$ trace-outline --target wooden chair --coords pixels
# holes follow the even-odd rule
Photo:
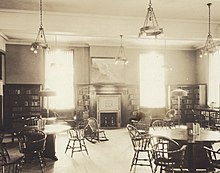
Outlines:
[[[150,116],[146,116],[142,118],[141,118],[139,121],[135,122],[132,123],[134,127],[136,127],[141,134],[148,136],[149,134],[149,130],[151,126],[151,118]]]
[[[210,148],[206,146],[202,147],[204,148],[207,154],[208,160],[209,158],[209,162],[212,167],[213,168],[207,168],[207,170],[205,171],[209,172],[209,169],[220,169],[220,158],[219,160],[220,154],[220,149],[216,150],[215,150],[212,148]]]
[[[1,164],[0,162],[0,167],[2,171],[2,173],[20,173],[22,168],[23,162],[23,156],[13,157],[13,159],[11,158],[7,149],[4,143],[3,142],[4,137],[4,133],[0,133],[0,158]]]
[[[26,118],[24,123],[24,127],[29,126],[37,126],[37,123],[39,119],[38,117],[29,117],[27,118]]]
[[[152,122],[152,128],[155,129],[167,129],[171,128],[170,123],[166,121],[162,120],[156,120]]]
[[[43,166],[47,165],[46,164],[43,153],[45,149],[46,135],[45,133],[39,130],[35,129],[30,129],[28,130],[24,130],[18,133],[18,135],[19,149],[22,154],[24,154],[24,161],[25,163],[33,160],[34,159],[38,159],[40,163],[41,171],[44,172],[43,170]]]
[[[11,159],[8,151],[6,147],[5,143],[3,143],[4,136],[4,132],[0,132],[0,159],[2,162],[6,162]]]
[[[8,160],[10,161],[4,162],[1,164],[2,173],[21,173],[21,172],[23,165],[23,156],[19,156],[19,157],[12,159]]]
[[[184,154],[185,156],[186,145],[183,145],[181,148],[180,146],[177,142],[169,138],[161,136],[152,136],[150,140],[150,144],[152,149],[152,158],[153,156],[155,166],[154,173],[158,172],[157,171],[158,166],[160,166],[160,172],[165,171],[170,171],[174,172],[174,169],[178,169],[182,172],[183,171],[182,166],[183,168]]]
[[[84,138],[84,129],[79,126],[73,128],[68,131],[68,142],[65,150],[65,154],[69,148],[70,149],[72,150],[71,153],[71,157],[72,157],[74,152],[77,152],[86,151],[87,155],[88,153],[88,152]]]
[[[107,138],[104,130],[100,130],[98,126],[97,120],[93,117],[91,117],[87,119],[86,124],[84,128],[84,130],[85,138],[89,141],[93,143],[95,143],[97,141],[108,141],[108,138]]]
[[[152,159],[151,156],[151,150],[149,147],[149,142],[150,138],[143,135],[139,132],[137,128],[129,124],[128,123],[127,128],[128,132],[131,139],[134,151],[134,155],[132,161],[130,169],[131,172],[134,165],[135,166],[150,166],[150,167],[153,173]],[[141,154],[142,153],[144,154]]]

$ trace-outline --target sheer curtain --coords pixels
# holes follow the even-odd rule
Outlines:
[[[165,72],[163,67],[164,65],[164,56],[160,54],[152,53],[148,53],[150,54],[141,54],[140,57],[139,61],[140,73],[140,107],[156,108],[160,108],[165,107]]]
[[[219,100],[220,92],[219,94],[220,86],[220,56],[218,50],[216,53],[212,55],[210,53],[209,60],[209,77],[208,94],[208,104],[212,103],[210,102],[215,102],[215,106],[220,106],[219,104]]]
[[[73,51],[59,50],[51,50],[45,54],[45,88],[48,88],[53,90],[56,92],[56,96],[49,97],[49,104],[51,109],[69,109],[74,107],[74,80]]]

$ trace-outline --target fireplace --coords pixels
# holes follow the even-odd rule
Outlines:
[[[97,95],[97,117],[98,123],[100,127],[120,127],[121,125],[121,95]]]

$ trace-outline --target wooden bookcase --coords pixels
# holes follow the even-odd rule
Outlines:
[[[205,84],[193,84],[191,85],[172,85],[168,86],[168,99],[169,97],[168,103],[168,107],[171,109],[177,109],[178,107],[177,96],[171,96],[171,92],[175,89],[182,89],[186,91],[187,91],[187,96],[184,96],[180,98],[180,106],[181,118],[181,122],[185,123],[191,121],[193,121],[193,114],[192,110],[194,110],[197,114],[197,109],[203,108],[207,107],[207,85]]]
[[[78,111],[77,116],[81,116],[80,117],[76,117],[80,119],[85,118],[89,116],[90,106],[90,86],[88,85],[78,85],[77,88],[77,101],[76,110]]]
[[[30,117],[36,117],[40,116],[41,107],[40,102],[40,98],[38,94],[40,90],[41,86],[40,84],[6,84],[4,87],[4,113],[5,117],[4,126],[6,128],[11,128],[15,126],[17,122],[18,124],[23,120]]]
[[[209,127],[216,130],[217,128],[219,131],[220,127],[220,109],[213,108],[215,109],[209,108],[198,108],[200,109],[195,109],[195,110],[197,114],[197,115],[201,115],[202,118],[203,116],[203,121],[206,122],[202,125],[205,127]]]
[[[131,113],[131,116],[136,116],[139,109],[139,104],[140,106],[139,100],[140,100],[139,96],[139,92],[137,87],[133,86],[135,87],[128,87],[128,109]]]

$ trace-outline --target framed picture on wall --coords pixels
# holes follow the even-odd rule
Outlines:
[[[125,83],[125,64],[123,63],[119,63],[115,64],[115,58],[113,57],[92,57],[91,60],[91,74],[91,83]]]

